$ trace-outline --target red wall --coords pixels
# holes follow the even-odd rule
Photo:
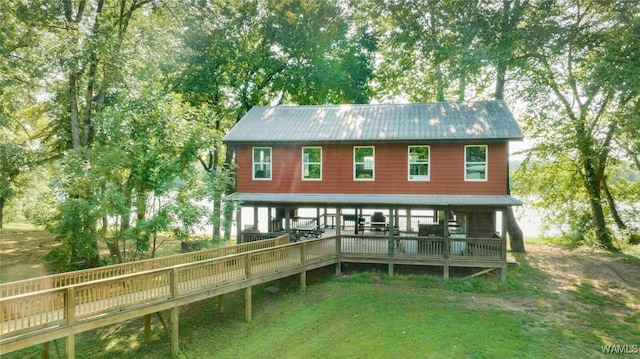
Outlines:
[[[408,181],[407,144],[375,144],[375,181],[353,181],[353,145],[326,144],[322,146],[323,165],[321,181],[301,181],[301,145],[277,145],[263,146],[272,148],[272,180],[252,180],[252,145],[236,145],[237,177],[237,191],[244,193],[309,193],[394,194],[459,194],[506,195],[507,181],[508,143],[489,143],[488,148],[488,181],[478,182],[464,181],[464,144],[430,144],[430,181]]]

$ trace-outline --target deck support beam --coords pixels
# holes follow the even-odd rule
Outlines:
[[[450,241],[449,237],[450,235],[449,231],[450,211],[450,207],[445,207],[444,212],[444,243],[443,254],[444,260],[443,273],[443,277],[445,281],[449,279],[449,261]]]
[[[170,309],[170,314],[171,336],[171,347],[172,357],[177,357],[179,352],[179,307],[174,307]]]
[[[50,358],[49,351],[49,343],[48,341],[43,343],[42,344],[41,359],[48,359]]]
[[[503,264],[501,270],[501,280],[504,282],[507,278],[507,256],[506,252],[507,242],[507,208],[503,208],[501,212],[502,219],[501,240],[501,260]]]
[[[304,292],[306,291],[306,270],[303,270],[300,274],[300,289],[303,293]]]
[[[65,304],[65,312],[66,324],[71,327],[75,322],[75,309],[76,305],[75,300],[75,287],[69,287],[66,293]],[[75,359],[75,334],[71,333],[66,338],[66,350],[68,359]]]
[[[222,294],[217,297],[218,305],[218,313],[221,314],[224,312],[224,294]]]
[[[395,242],[394,237],[396,217],[395,216],[394,209],[390,207],[389,212],[388,237],[388,257],[389,255],[388,272],[389,276],[394,276],[394,267],[393,258],[395,255]]]
[[[335,272],[336,276],[340,276],[342,267],[340,259],[341,253],[341,247],[342,241],[341,239],[342,211],[341,207],[337,207],[336,210],[335,222],[336,240],[336,253],[338,257],[338,262],[337,260]]]
[[[145,342],[150,342],[151,338],[151,314],[146,314],[144,317],[144,332]]]
[[[246,322],[250,322],[252,319],[252,286],[250,286],[245,289],[245,318]]]

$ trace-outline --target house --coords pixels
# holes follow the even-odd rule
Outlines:
[[[523,204],[508,194],[509,141],[522,140],[523,135],[512,113],[502,100],[458,103],[437,103],[253,107],[223,139],[236,153],[236,192],[233,196],[245,206],[268,209],[269,232],[287,231],[295,235],[317,235],[328,228],[335,229],[336,235],[344,237],[346,226],[354,229],[353,235],[388,238],[388,247],[383,259],[361,253],[343,256],[345,261],[378,261],[391,264],[414,264],[443,265],[448,276],[448,266],[506,268],[505,209]],[[299,208],[316,208],[316,215],[304,218],[298,216]],[[257,223],[243,225],[238,211],[238,228],[257,228]],[[243,235],[239,230],[238,237],[241,242]]]

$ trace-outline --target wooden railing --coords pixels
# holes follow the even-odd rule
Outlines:
[[[400,236],[395,238],[392,246],[394,256],[407,257],[438,258],[451,258],[467,260],[499,261],[503,259],[503,240],[499,238],[449,238],[449,249],[445,254],[445,237],[418,237]],[[341,248],[341,254],[366,257],[370,256],[379,257],[386,257],[390,255],[388,235],[370,235],[342,235]]]
[[[328,261],[333,264],[337,261],[336,238],[332,237],[290,244],[183,264],[82,283],[4,298],[0,298],[0,344],[4,345],[3,352],[7,349],[15,349],[10,346],[11,339],[27,331],[46,331],[52,329],[65,333],[63,328],[95,318],[100,318],[94,327],[106,325],[108,321],[105,316],[132,310],[132,317],[139,316],[134,309],[186,298],[197,293],[206,292],[210,295],[214,295],[226,286],[237,284],[250,285],[264,277],[279,273],[287,275],[286,268],[294,268],[299,271],[304,270],[304,266]],[[180,302],[186,304],[189,300]]]
[[[58,274],[8,283],[0,284],[0,294],[2,298],[44,290],[120,276],[154,269],[163,268],[185,263],[190,263],[237,253],[241,253],[280,245],[289,243],[289,236],[281,233],[277,238],[269,237],[269,239],[199,251],[121,264]]]

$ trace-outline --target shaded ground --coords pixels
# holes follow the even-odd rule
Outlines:
[[[0,230],[0,283],[8,282],[49,275],[53,273],[51,268],[44,259],[45,255],[58,244],[49,233],[41,230],[35,230],[31,228],[5,228]],[[158,256],[174,254],[180,253],[180,241],[166,238],[163,238],[159,241],[166,241],[159,247]],[[108,255],[109,251],[104,242],[99,243],[101,255]]]

